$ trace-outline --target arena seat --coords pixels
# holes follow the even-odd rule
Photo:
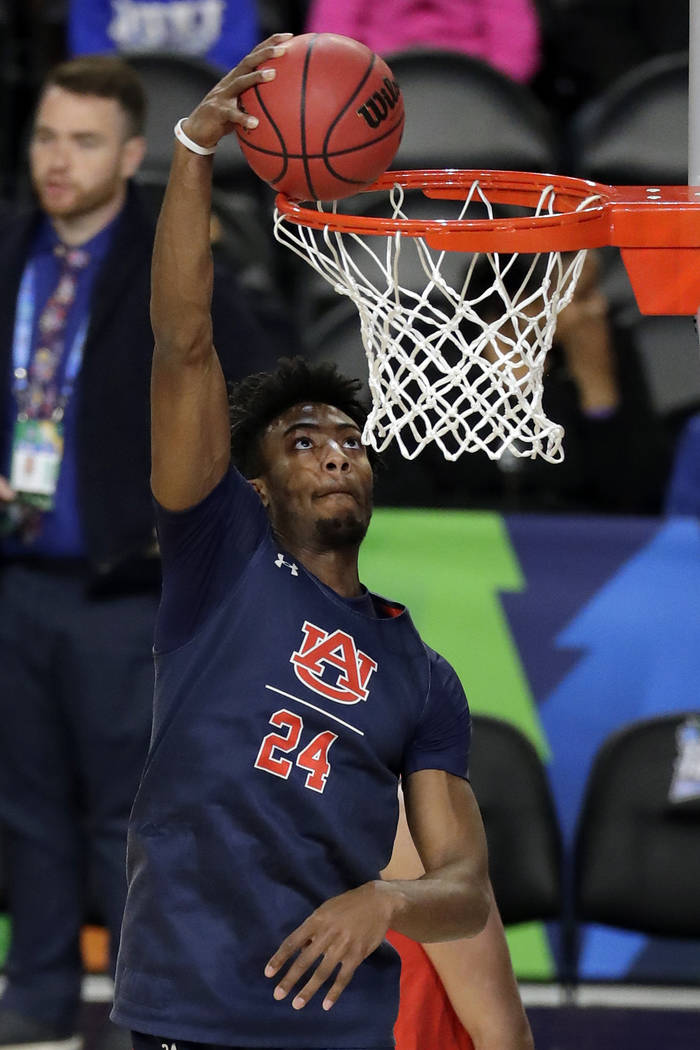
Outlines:
[[[214,187],[212,191],[212,241],[215,257],[219,256],[224,263],[234,271],[242,285],[252,292],[273,293],[276,287],[276,266],[275,253],[280,251],[272,238],[272,226],[261,203],[247,195],[223,191]],[[167,175],[139,171],[135,177],[141,196],[150,215],[155,220],[160,209],[167,184]]]
[[[490,873],[495,895],[504,923],[511,924],[537,920],[559,920],[562,914],[562,851],[560,831],[544,764],[530,740],[512,723],[489,716],[477,714],[472,716],[472,748],[470,762],[470,780],[483,817],[489,851]]]
[[[530,90],[480,59],[459,52],[428,49],[411,49],[384,56],[400,86],[404,97],[407,119],[402,142],[392,164],[393,169],[437,168],[454,167],[554,171],[559,170],[559,140],[558,131],[549,113]]]
[[[627,72],[600,94],[585,104],[573,115],[568,132],[570,173],[604,183],[624,185],[679,185],[687,183],[688,163],[688,52],[678,52],[653,58]]]
[[[700,938],[700,746],[700,709],[636,721],[611,734],[598,750],[589,774],[575,838],[574,857],[574,910],[577,923],[595,923],[671,938]]]
[[[159,52],[155,53],[133,53],[122,55],[142,78],[148,102],[148,111],[146,128],[147,150],[142,169],[145,175],[168,175],[173,150],[173,128],[178,119],[189,114],[221,77],[221,71],[203,59],[177,54]],[[235,135],[229,135],[223,139],[216,152],[213,171],[214,185],[224,190],[260,193],[264,186],[249,167],[241,152]]]

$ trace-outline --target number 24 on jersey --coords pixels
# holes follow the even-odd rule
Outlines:
[[[299,751],[304,726],[303,719],[297,714],[286,709],[282,709],[275,712],[269,720],[270,724],[282,732],[270,732],[264,737],[254,764],[256,768],[286,780],[295,766],[306,772],[305,787],[319,793],[323,792],[331,769],[328,754],[338,735],[326,730],[318,734]]]

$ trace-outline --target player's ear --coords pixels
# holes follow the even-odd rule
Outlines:
[[[258,478],[249,479],[249,482],[258,494],[264,507],[268,509],[269,503],[269,494],[265,482],[263,478],[258,477]]]

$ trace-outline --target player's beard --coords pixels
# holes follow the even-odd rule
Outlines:
[[[350,546],[359,546],[367,531],[369,522],[363,520],[355,514],[349,513],[315,520],[316,538],[325,549],[339,549]]]

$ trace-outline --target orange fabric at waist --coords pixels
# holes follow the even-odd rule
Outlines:
[[[437,973],[423,948],[417,943],[391,929],[386,936],[401,956],[400,1004],[398,1016],[394,1029],[397,1050],[474,1050],[473,1042],[456,1015]]]

